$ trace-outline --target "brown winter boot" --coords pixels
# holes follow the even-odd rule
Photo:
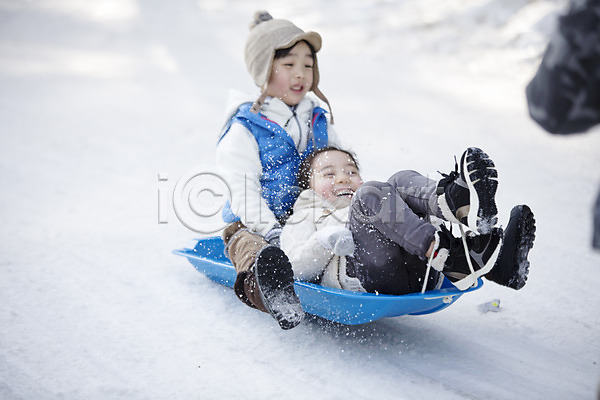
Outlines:
[[[225,250],[237,273],[236,280],[234,284],[234,291],[236,295],[242,302],[251,307],[267,312],[259,295],[253,268],[258,252],[264,247],[268,245],[264,238],[256,234],[251,233],[240,221],[230,224],[223,232],[222,238],[225,244]]]
[[[226,247],[226,251],[236,270],[237,274],[234,291],[240,300],[249,306],[271,314],[277,321],[282,329],[290,329],[296,326],[302,321],[304,314],[298,298],[294,290],[294,282],[292,266],[284,252],[276,246],[270,246],[263,237],[250,231],[239,221],[228,226],[223,233],[223,237]]]

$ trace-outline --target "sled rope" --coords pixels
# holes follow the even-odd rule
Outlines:
[[[432,251],[430,256],[429,257],[426,270],[424,282],[422,287],[421,294],[424,294],[426,290],[428,280],[430,272],[431,266],[432,261],[434,257],[435,251]]]
[[[463,247],[467,261],[469,268],[472,274],[476,274],[472,264],[470,255],[469,254],[468,248],[466,240],[466,235],[462,226],[460,225],[459,224],[463,246]]]
[[[476,274],[469,254],[468,246],[466,240],[466,235],[462,226],[459,223],[459,225],[463,247],[467,261],[471,274]],[[421,290],[421,294],[425,294],[428,278],[429,278],[432,261],[434,257],[435,251],[433,251],[429,257],[425,274],[425,279]]]

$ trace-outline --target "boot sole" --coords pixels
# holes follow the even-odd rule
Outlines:
[[[525,286],[529,271],[530,263],[528,260],[528,255],[534,244],[536,227],[534,215],[530,208],[526,205],[520,205],[514,207],[511,212],[510,220],[505,232],[505,238],[498,261],[490,273],[486,275],[486,278],[503,286],[509,287],[518,290]]]
[[[467,225],[481,234],[488,234],[498,222],[497,213],[497,207],[495,201],[495,196],[498,184],[498,174],[494,163],[485,152],[478,148],[468,148],[466,157],[461,161],[461,173],[465,180],[469,189],[470,201],[470,209],[467,219]],[[474,210],[477,210],[475,215]]]
[[[293,270],[288,258],[280,248],[273,246],[268,246],[261,250],[257,257],[255,265],[255,275],[261,299],[265,307],[272,317],[277,321],[281,328],[285,330],[293,328],[302,322],[304,314],[300,301],[295,292],[294,285]]]

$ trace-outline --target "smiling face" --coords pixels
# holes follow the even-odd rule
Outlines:
[[[311,164],[311,189],[326,199],[332,201],[340,197],[352,197],[358,188],[363,182],[361,178],[356,164],[352,158],[347,153],[337,150],[328,150],[317,155],[313,160]]]
[[[288,54],[281,58],[276,58],[273,62],[271,75],[267,87],[267,95],[278,98],[290,106],[297,105],[311,89],[313,82],[313,71],[314,61],[312,52],[306,42],[300,41],[290,50]]]

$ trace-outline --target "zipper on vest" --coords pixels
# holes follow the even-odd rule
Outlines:
[[[303,146],[304,138],[303,130],[296,112],[297,106],[297,105],[289,107],[292,113],[292,116],[288,119],[284,126],[284,129],[287,129],[292,119],[294,119],[298,128],[299,133],[298,150],[300,150],[304,151],[308,145],[308,143],[304,144]]]

